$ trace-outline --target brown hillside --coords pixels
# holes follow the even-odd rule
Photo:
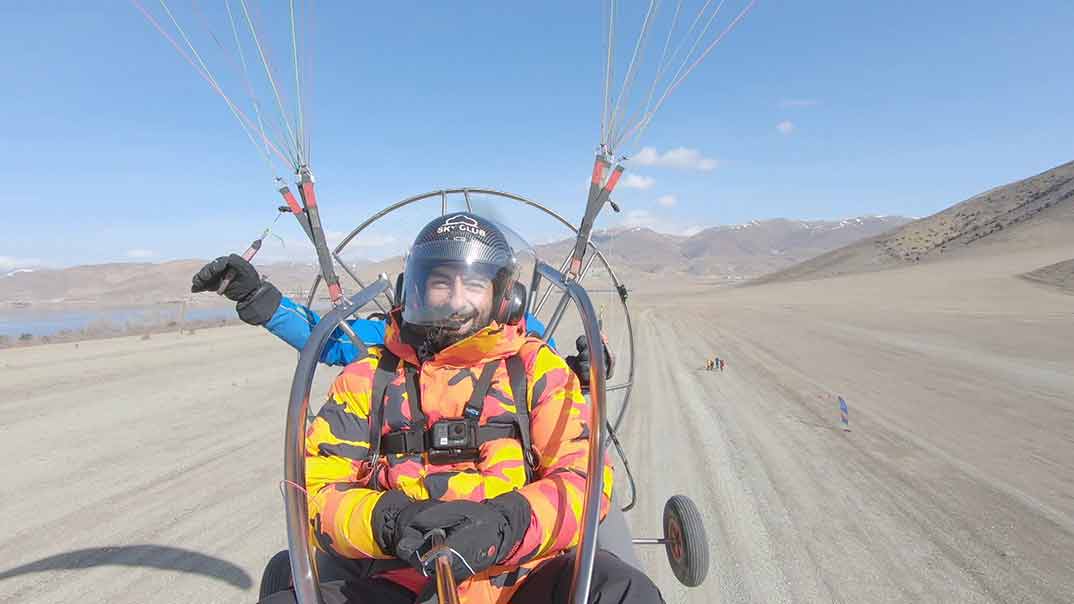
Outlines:
[[[1074,219],[1074,161],[1038,175],[982,193],[935,214],[912,222],[892,231],[823,254],[794,266],[760,278],[756,283],[820,278],[909,265],[949,255],[1001,252],[1005,250],[1045,247],[1069,241],[1070,226]]]

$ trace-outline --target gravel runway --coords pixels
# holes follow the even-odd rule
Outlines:
[[[694,498],[706,521],[713,556],[709,579],[699,590],[678,587],[659,547],[638,551],[670,602],[1074,602],[1074,341],[1069,297],[1020,281],[1004,282],[1002,295],[974,296],[966,287],[995,292],[984,277],[966,281],[955,296],[950,266],[808,283],[727,290],[698,288],[662,297],[646,291],[632,298],[640,348],[637,388],[621,433],[640,483],[639,504],[627,517],[637,536],[658,536],[663,502],[674,493]],[[268,335],[251,328],[218,328],[182,336],[172,334],[0,350],[0,443],[4,487],[0,495],[0,603],[79,603],[254,602],[262,564],[285,543],[280,493],[284,407],[296,355]],[[851,432],[839,428],[837,394],[849,401]],[[920,296],[896,297],[928,277],[940,283]],[[704,360],[717,354],[728,361],[724,373],[703,371]],[[324,392],[332,370],[323,371],[314,392]]]

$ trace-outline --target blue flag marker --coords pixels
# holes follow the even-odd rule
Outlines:
[[[840,409],[841,420],[842,426],[844,431],[849,431],[849,412],[847,404],[843,397],[839,396],[838,398]]]

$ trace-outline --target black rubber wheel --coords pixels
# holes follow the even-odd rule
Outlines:
[[[709,549],[706,534],[701,516],[696,506],[687,496],[675,495],[666,501],[663,517],[665,547],[669,563],[677,579],[686,587],[698,587],[705,579],[709,569]]]
[[[262,574],[259,592],[259,600],[263,599],[278,592],[287,590],[292,587],[292,574],[288,550],[282,550],[274,555],[268,562]]]

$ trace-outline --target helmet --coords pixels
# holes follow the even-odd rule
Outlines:
[[[425,334],[425,339],[442,348],[475,333],[494,321],[504,324],[516,324],[521,320],[526,300],[525,289],[519,282],[520,266],[503,228],[489,220],[468,211],[440,216],[421,229],[408,253],[399,293],[404,326]]]

